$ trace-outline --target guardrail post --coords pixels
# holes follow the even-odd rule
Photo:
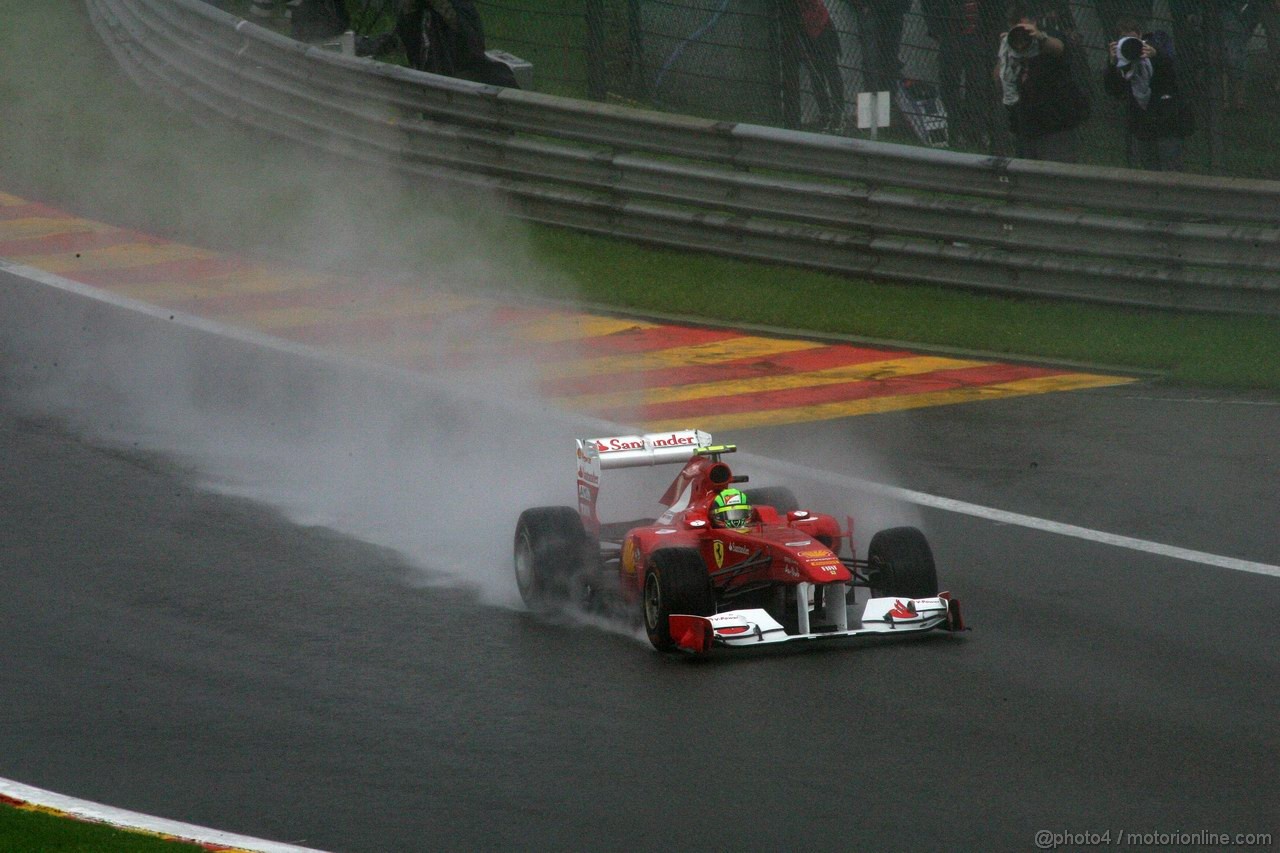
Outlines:
[[[1226,79],[1226,59],[1224,47],[1224,31],[1219,4],[1205,3],[1201,18],[1201,32],[1207,60],[1203,71],[1207,92],[1210,174],[1221,175],[1224,167],[1224,87]],[[1268,32],[1268,38],[1274,37]]]
[[[604,17],[603,0],[586,0],[585,8],[586,42],[585,48],[587,69],[587,93],[590,100],[601,101],[606,98],[608,85],[606,69],[610,66],[606,52],[606,24]]]

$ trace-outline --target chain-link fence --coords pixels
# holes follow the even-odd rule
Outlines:
[[[1008,29],[1008,0],[694,0],[474,0],[484,19],[490,45],[532,61],[538,90],[716,118],[866,137],[874,130],[857,125],[859,92],[888,91],[892,109],[889,127],[874,131],[883,140],[1002,155],[1014,153],[994,71],[1001,33]],[[1280,158],[1272,141],[1279,129],[1280,3],[1217,0],[1042,0],[1027,4],[1043,28],[1061,36],[1068,46],[1077,79],[1091,94],[1091,116],[1081,128],[1081,162],[1127,166],[1124,104],[1103,91],[1102,76],[1119,19],[1136,17],[1143,31],[1167,33],[1175,50],[1180,92],[1192,103],[1197,129],[1186,142],[1186,170],[1280,179]]]
[[[447,3],[473,5],[482,18],[489,45],[532,62],[535,88],[544,92],[715,118],[1011,157],[1015,148],[995,71],[1001,34],[1008,29],[1009,0],[292,0],[209,0],[226,9],[248,15],[263,7],[294,8],[294,35],[309,21],[344,18],[383,61],[408,61],[393,33],[398,13]],[[1041,26],[1066,42],[1075,78],[1091,97],[1090,117],[1079,129],[1078,161],[1095,165],[1130,166],[1124,102],[1107,94],[1101,81],[1118,23],[1129,17],[1173,54],[1180,96],[1188,103],[1196,129],[1184,143],[1183,169],[1196,172],[1280,180],[1280,150],[1271,142],[1280,132],[1280,0],[1030,0],[1022,3]],[[859,94],[885,91],[890,109],[888,128],[859,126]]]

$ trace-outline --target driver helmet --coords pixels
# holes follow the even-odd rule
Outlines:
[[[711,516],[713,525],[719,527],[741,528],[747,525],[752,515],[752,509],[745,493],[735,488],[727,488],[717,494],[712,505]]]

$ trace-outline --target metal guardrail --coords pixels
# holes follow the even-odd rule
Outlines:
[[[125,71],[142,86],[160,92],[181,107],[356,160],[416,176],[506,194],[518,215],[536,221],[666,245],[880,278],[1027,295],[1052,296],[1152,307],[1280,315],[1280,182],[1134,171],[987,157],[671,115],[476,84],[343,55],[294,41],[196,0],[84,0],[96,28]]]

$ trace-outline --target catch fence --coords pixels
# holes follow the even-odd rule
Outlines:
[[[835,32],[837,84],[824,86],[823,54],[810,47],[797,20],[802,5],[793,0],[476,0],[492,44],[534,62],[538,90],[713,118],[867,138],[871,130],[856,127],[857,93],[888,90],[894,103],[891,126],[880,139],[1005,157],[1013,149],[992,75],[1000,36],[1007,28],[1007,0],[824,0]],[[1199,128],[1186,142],[1186,168],[1198,172],[1273,179],[1280,176],[1280,149],[1271,143],[1280,132],[1280,11],[1270,2],[1199,0],[1040,0],[1028,4],[1045,28],[1062,35],[1073,53],[1075,74],[1093,98],[1092,116],[1082,129],[1082,163],[1126,166],[1122,108],[1102,91],[1102,73],[1119,19],[1134,16],[1144,31],[1160,31],[1170,36],[1183,95],[1191,100]],[[820,100],[837,100],[838,121],[824,121]]]
[[[449,79],[303,44],[193,0],[84,0],[100,35],[131,77],[185,109],[345,159],[396,171],[430,191],[444,185],[501,193],[525,219],[646,242],[899,281],[922,282],[995,292],[1093,300],[1142,306],[1280,315],[1280,183],[1056,164],[955,152],[938,147],[899,145],[626,107]]]

